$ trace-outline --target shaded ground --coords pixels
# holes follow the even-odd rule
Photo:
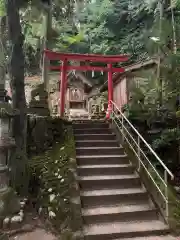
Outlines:
[[[19,235],[14,236],[9,239],[12,240],[37,240],[35,239],[39,240],[37,239],[41,240],[39,239],[48,240],[56,240],[57,238],[50,233],[47,232],[43,229],[36,229],[31,232],[27,233],[26,233]]]
[[[42,240],[40,239],[47,240],[57,240],[57,236],[54,235],[49,227],[48,226],[46,221],[45,223],[43,218],[42,220],[33,209],[29,206],[28,207],[30,211],[26,213],[26,216],[24,221],[22,225],[18,225],[14,226],[14,229],[4,231],[6,238],[2,238],[4,239],[11,240]]]

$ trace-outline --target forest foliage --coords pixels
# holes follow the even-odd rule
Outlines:
[[[172,136],[171,127],[177,129],[178,127],[179,106],[178,102],[180,85],[180,53],[178,48],[180,36],[180,0],[133,0],[129,1],[125,0],[118,0],[116,1],[106,0],[33,0],[29,1],[21,0],[14,0],[18,6],[22,31],[24,37],[25,69],[25,74],[39,74],[43,67],[43,48],[47,47],[53,50],[63,52],[110,54],[129,54],[131,59],[125,64],[129,64],[153,58],[157,59],[156,72],[151,74],[148,82],[144,82],[142,88],[135,88],[133,94],[133,101],[124,108],[132,119],[144,119],[147,129],[151,129],[155,122],[168,122],[172,120],[173,124],[168,124],[162,126],[167,130],[165,133],[166,137],[162,137],[160,132],[158,140],[151,144],[156,148],[161,145],[160,141],[166,139],[168,132],[170,135],[169,140]],[[98,79],[100,84],[106,81],[107,76],[100,73],[96,73],[91,77]],[[0,0],[0,16],[7,14],[4,7],[5,0]],[[7,50],[9,45],[7,40],[6,44]],[[177,143],[180,137],[176,137]]]

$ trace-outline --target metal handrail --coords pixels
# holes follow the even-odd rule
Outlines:
[[[163,162],[151,147],[147,142],[137,130],[131,123],[127,118],[117,106],[113,101],[111,101],[112,105],[117,109],[126,121],[131,127],[140,138],[143,141],[150,151],[156,158],[162,166],[167,172],[171,178],[172,180],[174,177],[174,175],[172,173]]]
[[[132,124],[117,106],[113,101],[110,101],[110,104],[112,104],[112,113],[111,118],[115,123],[122,134],[123,139],[125,139],[135,154],[138,159],[138,170],[139,172],[141,166],[145,169],[149,177],[150,177],[156,188],[159,192],[163,198],[165,202],[165,217],[168,222],[169,214],[169,210],[168,189],[168,174],[173,180],[174,176],[172,173],[162,161],[151,147],[147,142]],[[148,158],[142,149],[140,145],[140,140],[142,141],[151,153],[156,159],[164,169],[164,180],[161,176],[152,163]],[[142,156],[145,157],[145,158],[156,174],[156,175],[163,184],[165,188],[165,193],[162,192],[162,191],[151,174],[146,166],[142,160]],[[137,135],[137,142],[134,138],[127,128],[126,129],[125,123],[129,123],[128,124],[131,128]],[[136,151],[127,137],[127,134],[135,144],[137,148],[137,150]],[[121,115],[118,115],[115,113],[114,109],[118,111]],[[118,121],[121,125],[121,127],[119,127],[118,123],[114,120],[118,120]],[[112,118],[114,114],[115,118]]]

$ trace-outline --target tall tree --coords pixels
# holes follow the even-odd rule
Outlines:
[[[49,43],[51,34],[52,24],[52,0],[43,0],[44,8],[43,25],[44,34],[43,45],[43,49],[48,49],[49,47]],[[42,73],[42,77],[44,84],[45,90],[48,91],[49,82],[49,78],[48,75],[49,71],[48,67],[49,63],[48,59],[43,54],[43,60]]]
[[[13,160],[13,168],[12,168],[18,189],[22,194],[26,187],[25,183],[25,179],[27,175],[26,168],[27,159],[26,156],[26,105],[24,83],[24,58],[23,47],[24,37],[22,33],[21,28],[19,13],[20,5],[21,1],[17,0],[7,0],[7,6],[8,28],[10,45],[9,68],[10,79],[11,83],[12,95],[13,108],[18,111],[16,115],[15,115],[13,123],[13,134],[15,139],[16,145],[16,153]]]
[[[6,57],[5,48],[6,43],[5,45],[6,21],[6,17],[5,2],[4,0],[0,0],[0,101],[4,100],[3,99],[5,85],[5,81],[6,65],[6,60],[5,55]]]

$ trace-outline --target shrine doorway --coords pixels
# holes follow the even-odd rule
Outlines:
[[[70,109],[81,109],[85,108],[84,105],[84,103],[82,102],[70,102]]]

